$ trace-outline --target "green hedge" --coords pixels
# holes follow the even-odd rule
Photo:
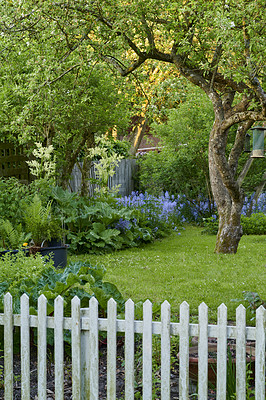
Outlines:
[[[241,223],[243,230],[243,234],[246,235],[266,235],[266,215],[263,213],[255,213],[250,216],[252,217],[241,216]],[[201,233],[212,234],[217,234],[218,230],[218,218],[210,217],[212,218],[208,218],[204,219],[204,229]]]

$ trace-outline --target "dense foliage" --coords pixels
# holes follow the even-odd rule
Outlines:
[[[21,250],[14,254],[10,252],[1,255],[0,260],[0,281],[3,286],[4,287],[8,288],[13,285],[16,285],[18,282],[27,277],[31,277],[33,279],[38,276],[48,268],[52,266],[52,261],[48,257],[44,258],[39,254],[37,253],[35,257],[29,257],[25,251]]]
[[[42,242],[47,241],[65,236],[65,240],[70,246],[70,251],[77,253],[99,253],[131,247],[135,247],[166,235],[174,231],[178,232],[179,228],[184,222],[202,224],[203,220],[207,232],[216,233],[218,228],[218,220],[212,217],[215,213],[215,205],[206,197],[200,194],[196,197],[192,198],[182,195],[171,195],[166,191],[157,196],[152,194],[134,192],[129,196],[117,198],[110,194],[101,197],[91,198],[81,196],[58,187],[45,185],[41,187],[36,181],[27,187],[13,178],[6,180],[0,180],[0,184],[3,189],[0,194],[0,208],[5,218],[2,222],[0,230],[1,246],[8,249],[20,248],[31,241],[40,246]],[[265,193],[263,193],[256,202],[253,197],[246,198],[242,218],[244,234],[265,234],[265,229],[263,215],[253,213],[265,213]],[[8,196],[14,200],[15,208],[6,207]],[[37,187],[39,194],[34,194]]]
[[[253,214],[249,217],[244,215],[241,215],[241,225],[243,230],[243,234],[246,235],[266,235],[266,214],[262,212],[258,212]],[[204,229],[203,233],[212,234],[217,234],[218,228],[218,220],[216,215],[213,216],[208,218],[205,218],[203,224],[205,228]]]
[[[0,231],[3,247],[12,248],[10,241],[11,235],[3,228],[11,226],[12,233],[16,240],[12,242],[18,248],[31,239],[35,245],[41,246],[42,242],[61,237],[65,234],[65,239],[70,245],[70,250],[77,253],[102,252],[138,246],[142,243],[149,242],[168,233],[180,223],[180,218],[175,215],[175,203],[169,208],[171,201],[166,195],[163,200],[155,197],[145,198],[144,202],[136,204],[133,208],[122,199],[116,199],[112,196],[106,194],[102,197],[91,198],[80,196],[76,193],[72,193],[59,187],[50,187],[46,185],[39,188],[38,194],[33,194],[36,187],[36,182],[26,187],[14,179],[0,181],[14,199],[16,203],[16,208],[13,213],[9,209],[4,215],[6,219]],[[6,195],[0,196],[0,209],[6,210]]]
[[[9,279],[0,283],[0,309],[3,310],[3,295],[8,291],[13,296],[14,312],[19,314],[20,310],[20,297],[25,292],[29,297],[31,314],[37,314],[37,309],[38,297],[43,294],[48,299],[47,308],[48,315],[52,314],[54,310],[54,299],[59,295],[63,296],[65,305],[64,310],[65,315],[69,317],[71,310],[71,299],[76,295],[80,298],[82,307],[88,306],[88,302],[91,296],[96,296],[102,313],[107,311],[107,302],[112,296],[118,303],[118,309],[120,313],[123,309],[124,303],[122,296],[114,284],[108,282],[104,282],[103,278],[106,271],[104,267],[98,266],[93,266],[85,262],[79,262],[71,264],[63,270],[55,270],[51,265],[47,264],[39,271],[28,269],[28,276],[16,276],[17,280]],[[21,263],[20,256],[14,261],[14,265]],[[32,255],[29,260],[35,260]]]
[[[90,298],[93,296],[98,300],[99,306],[99,312],[102,317],[106,315],[108,299],[113,298],[117,303],[118,313],[123,313],[125,301],[122,295],[114,284],[103,280],[106,271],[104,267],[100,266],[94,266],[86,262],[80,262],[72,263],[63,270],[55,270],[52,266],[50,262],[45,262],[40,255],[27,257],[27,265],[23,256],[20,254],[15,258],[10,258],[6,257],[7,264],[11,269],[7,275],[7,279],[3,277],[0,280],[0,311],[3,312],[4,302],[4,296],[7,291],[12,295],[13,307],[13,311],[16,315],[20,313],[20,299],[23,294],[27,294],[29,298],[30,314],[37,315],[38,309],[38,300],[39,296],[44,295],[47,300],[47,315],[53,315],[54,311],[54,301],[57,296],[62,296],[64,300],[64,316],[71,316],[71,301],[75,295],[80,299],[82,307],[88,307]],[[54,334],[53,330],[48,329],[47,336],[47,341],[50,346],[54,343]],[[71,331],[64,331],[64,339],[67,344],[71,342]],[[15,347],[19,339],[19,331],[16,330],[14,336]],[[3,346],[3,327],[0,328],[0,346]],[[36,261],[37,266],[33,266]],[[21,266],[21,272],[18,270]],[[34,341],[34,334],[32,338]]]

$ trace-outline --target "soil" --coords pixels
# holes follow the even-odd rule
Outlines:
[[[102,345],[100,349],[99,366],[99,400],[106,400],[107,396],[106,390],[107,386],[107,370],[106,366],[107,356],[107,351],[106,346]],[[122,345],[117,348],[117,373],[116,377],[117,385],[116,391],[117,391],[116,399],[124,399],[124,368],[123,364],[124,358],[124,349]],[[31,357],[30,368],[31,373],[30,390],[30,398],[34,400],[38,400],[37,371],[37,354],[32,353]],[[64,400],[72,400],[72,391],[71,364],[70,359],[66,358],[65,362],[64,381]],[[18,355],[14,355],[14,386],[13,399],[16,400],[21,399],[20,356]],[[47,361],[47,400],[55,400],[55,395],[54,368],[54,363],[51,361]],[[178,380],[179,378],[177,365],[171,370],[171,400],[179,400],[178,389]],[[0,400],[4,399],[3,357],[0,356]],[[215,391],[209,390],[208,400],[215,400]],[[158,399],[160,399],[160,386],[159,383],[155,385],[155,391],[157,387]],[[190,393],[196,393],[196,385],[190,385]],[[141,395],[141,383],[140,386],[136,387],[136,391]]]
[[[107,385],[107,349],[105,343],[100,343],[99,364],[99,400],[105,400],[107,397],[106,389]],[[119,343],[117,350],[117,371],[116,378],[117,386],[116,390],[117,392],[116,399],[124,399],[124,348],[123,343]],[[31,353],[31,361],[30,365],[31,377],[30,387],[31,393],[31,399],[38,400],[37,374],[37,360],[36,347]],[[47,368],[47,400],[55,400],[54,365],[53,360],[48,355]],[[72,400],[71,359],[66,357],[65,361],[64,380],[64,400]],[[14,355],[14,393],[13,398],[14,400],[21,399],[20,359],[20,355]],[[179,400],[178,387],[179,376],[178,369],[178,363],[174,363],[171,372],[171,381],[170,385],[171,389],[171,400]],[[3,357],[0,353],[0,400],[4,399],[3,361]],[[141,396],[142,389],[141,386],[141,375],[136,370],[136,380],[139,384],[137,383],[135,390]],[[216,400],[215,390],[209,389],[208,400]],[[156,395],[155,399],[160,399],[160,383],[155,383],[154,391],[157,392],[158,398]],[[196,385],[191,380],[190,385],[190,394],[196,393],[197,389]],[[160,371],[158,371],[156,378],[160,379]],[[193,399],[193,395],[189,398]],[[141,368],[141,361],[140,363],[140,370]]]

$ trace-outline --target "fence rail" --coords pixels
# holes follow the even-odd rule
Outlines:
[[[170,322],[170,304],[165,301],[161,307],[161,321],[152,321],[152,305],[150,301],[146,301],[143,306],[143,320],[134,320],[134,303],[130,299],[126,302],[124,320],[117,319],[117,311],[116,302],[112,299],[108,301],[107,318],[98,318],[98,301],[92,297],[88,308],[81,308],[79,298],[73,297],[71,304],[71,317],[64,317],[64,300],[59,295],[55,300],[53,317],[47,315],[47,300],[43,294],[38,300],[38,315],[29,315],[29,298],[25,293],[21,298],[21,314],[13,316],[12,295],[6,294],[4,298],[4,313],[0,315],[0,325],[4,325],[4,374],[5,400],[13,400],[13,326],[20,326],[21,356],[21,400],[30,400],[30,327],[37,327],[38,351],[38,400],[47,399],[47,328],[52,328],[54,332],[55,372],[55,400],[64,400],[64,330],[71,330],[72,364],[72,400],[99,400],[99,331],[107,331],[107,400],[116,400],[116,374],[117,332],[124,332],[125,336],[125,392],[124,399],[134,400],[134,367],[135,333],[142,334],[142,373],[143,379],[142,399],[152,400],[152,336],[156,334],[161,336],[161,399],[170,400],[170,345],[172,336],[179,336],[179,400],[189,399],[189,341],[191,336],[198,337],[199,358],[198,371],[198,400],[208,400],[208,354],[207,349],[209,337],[217,338],[217,375],[216,398],[220,400],[226,400],[227,339],[236,339],[236,400],[246,400],[246,340],[255,341],[255,400],[265,400],[265,352],[266,310],[261,306],[256,313],[256,327],[246,327],[246,309],[241,304],[236,311],[236,326],[227,325],[227,307],[222,304],[218,309],[217,325],[208,324],[208,308],[203,302],[199,307],[199,324],[189,323],[189,305],[185,302],[180,305],[180,322]]]

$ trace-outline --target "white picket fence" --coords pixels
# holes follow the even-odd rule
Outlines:
[[[112,298],[108,303],[107,318],[98,318],[98,301],[91,297],[89,309],[80,308],[80,300],[76,297],[71,300],[71,317],[64,317],[63,300],[59,295],[55,300],[53,317],[47,316],[47,300],[43,295],[38,298],[38,315],[29,315],[29,297],[24,294],[21,298],[21,315],[13,315],[12,297],[9,293],[4,296],[4,313],[0,315],[0,325],[4,325],[4,374],[5,400],[13,400],[13,326],[21,326],[21,400],[30,400],[30,326],[38,329],[38,400],[47,399],[47,328],[54,328],[55,364],[55,400],[64,400],[64,362],[63,333],[64,329],[71,330],[72,344],[72,400],[95,400],[99,398],[99,362],[98,337],[99,331],[107,331],[107,400],[116,400],[116,378],[117,332],[125,332],[125,399],[134,400],[134,337],[136,332],[142,335],[143,358],[143,389],[142,396],[143,400],[152,400],[152,334],[161,335],[161,399],[170,400],[170,347],[171,337],[178,335],[180,345],[179,368],[179,400],[189,399],[189,337],[194,336],[198,337],[199,358],[198,369],[198,400],[208,400],[208,384],[207,373],[208,361],[208,337],[217,338],[217,383],[216,400],[226,400],[227,339],[236,339],[236,399],[246,400],[246,341],[255,341],[255,400],[265,400],[265,352],[266,310],[261,306],[256,312],[256,327],[246,327],[246,309],[241,304],[236,311],[236,326],[227,326],[227,307],[222,304],[218,309],[217,325],[208,325],[208,308],[203,302],[199,307],[198,324],[190,323],[189,305],[185,302],[180,305],[180,322],[170,322],[170,304],[165,301],[161,307],[161,321],[152,321],[152,305],[150,301],[146,301],[143,306],[143,320],[134,321],[134,303],[130,299],[126,303],[124,320],[117,319],[117,304]]]

